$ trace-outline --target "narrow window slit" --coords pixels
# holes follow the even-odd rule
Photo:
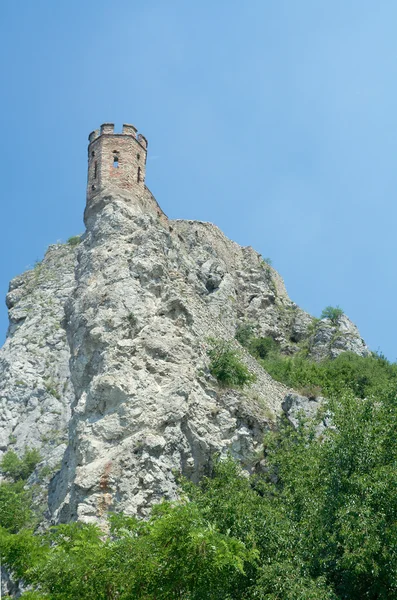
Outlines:
[[[97,177],[97,161],[95,161],[94,166],[94,179],[98,178]]]
[[[138,167],[137,180],[138,183],[140,183],[141,179],[141,167]]]
[[[113,166],[114,168],[118,168],[119,166],[119,159],[117,155],[115,155],[113,159]]]

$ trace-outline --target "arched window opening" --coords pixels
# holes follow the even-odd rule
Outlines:
[[[95,152],[93,151],[92,150],[91,156],[94,157],[95,156]]]
[[[118,155],[114,155],[113,160],[113,166],[114,168],[118,168],[119,166],[119,159]]]
[[[94,166],[94,179],[98,178],[97,177],[97,161],[95,161]]]
[[[140,183],[141,179],[141,168],[139,167],[138,166],[137,182]]]
[[[138,152],[137,157],[138,162],[140,159],[140,155]]]

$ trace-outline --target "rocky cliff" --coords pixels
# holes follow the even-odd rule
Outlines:
[[[56,523],[76,519],[88,521],[101,519],[110,508],[146,516],[151,503],[176,496],[175,472],[196,480],[209,469],[215,454],[229,451],[250,469],[255,467],[265,430],[272,425],[289,390],[273,380],[242,347],[245,362],[257,376],[257,382],[243,391],[221,388],[208,371],[207,338],[234,339],[238,324],[255,323],[258,336],[272,336],[287,355],[295,352],[304,344],[310,356],[318,360],[348,350],[365,355],[368,351],[355,326],[344,316],[336,328],[327,320],[317,322],[289,299],[281,277],[251,247],[242,247],[226,238],[212,223],[167,219],[146,187],[144,195],[100,194],[85,212],[86,231],[79,245],[51,245],[41,264],[12,281],[7,299],[10,321],[7,340],[0,353],[0,450],[38,447],[44,459],[31,479],[41,481],[44,496],[48,492],[47,517]]]

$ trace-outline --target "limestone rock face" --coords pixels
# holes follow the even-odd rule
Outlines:
[[[321,434],[326,427],[330,427],[332,426],[329,412],[324,411],[324,403],[325,399],[319,396],[314,398],[310,398],[294,393],[288,393],[285,397],[282,403],[282,409],[285,415],[293,427],[297,427],[301,419],[307,420],[317,418],[319,423],[316,426],[316,433]]]
[[[26,448],[38,448],[41,453],[48,472],[59,467],[67,444],[67,434],[74,391],[70,380],[69,361],[69,347],[62,324],[64,317],[64,304],[74,287],[75,250],[67,245],[57,245],[49,248],[43,261],[33,269],[16,278],[11,282],[7,299],[10,323],[6,341],[0,352],[0,449],[1,453],[10,448],[20,453]]]
[[[66,304],[66,328],[71,351],[71,376],[76,396],[70,428],[70,443],[61,471],[51,484],[50,505],[56,519],[97,519],[115,504],[127,512],[145,514],[151,503],[176,496],[175,470],[195,480],[208,471],[212,455],[228,451],[248,464],[253,461],[261,446],[263,433],[279,407],[286,390],[267,375],[250,356],[246,356],[247,363],[258,373],[258,382],[245,393],[220,389],[208,372],[207,337],[230,338],[234,336],[239,313],[252,298],[273,295],[257,254],[250,249],[243,249],[227,239],[211,224],[188,222],[169,222],[145,205],[117,196],[107,196],[104,206],[87,214],[87,234],[79,249],[75,291]],[[281,280],[276,279],[281,295],[286,296]]]
[[[263,434],[273,423],[289,390],[273,380],[240,346],[247,367],[258,376],[255,384],[241,391],[221,388],[208,371],[208,337],[234,339],[238,324],[254,323],[257,336],[272,336],[286,353],[295,353],[304,343],[310,355],[319,360],[347,349],[363,355],[368,351],[353,324],[344,316],[336,329],[325,321],[318,323],[289,299],[281,277],[251,247],[244,248],[229,240],[211,223],[167,219],[147,189],[139,197],[110,193],[99,195],[87,206],[85,218],[87,229],[77,250],[65,245],[51,247],[38,271],[34,269],[12,282],[8,299],[11,323],[7,341],[0,355],[0,450],[13,446],[20,452],[26,446],[39,447],[52,468],[63,455],[62,465],[49,484],[49,513],[54,522],[78,519],[97,522],[112,508],[145,516],[153,503],[176,495],[175,471],[195,480],[210,470],[214,455],[230,452],[249,469],[255,468],[262,446]]]
[[[336,324],[332,323],[329,319],[324,319],[317,323],[314,328],[314,332],[309,336],[309,354],[315,360],[321,360],[327,358],[336,358],[340,353],[348,351],[353,352],[361,356],[365,356],[369,355],[369,351],[357,328],[346,315],[342,315]]]

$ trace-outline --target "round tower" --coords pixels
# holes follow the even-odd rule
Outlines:
[[[114,124],[104,122],[99,130],[95,130],[89,135],[88,158],[87,201],[91,200],[96,195],[107,190],[117,190],[130,192],[143,192],[145,187],[145,181],[147,150],[147,139],[142,135],[137,133],[137,129],[132,125],[124,124],[121,133],[114,133]]]

